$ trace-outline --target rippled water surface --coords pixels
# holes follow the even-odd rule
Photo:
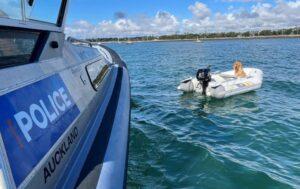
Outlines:
[[[300,39],[266,39],[264,40],[239,40],[207,41],[203,43],[183,42],[136,43],[132,45],[118,44],[109,45],[118,52],[127,63],[131,77],[132,91],[132,107],[128,178],[128,188],[300,188]],[[213,70],[227,70],[232,68],[232,63],[237,59],[241,60],[245,66],[260,68],[264,71],[264,83],[260,90],[222,100],[204,98],[196,94],[183,94],[175,89],[181,80],[189,76],[194,76],[197,69],[210,64]]]

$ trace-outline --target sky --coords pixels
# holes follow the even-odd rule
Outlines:
[[[228,32],[229,31],[249,31],[267,29],[276,29],[300,26],[300,0],[195,0],[114,0],[71,0],[70,2],[66,30],[67,35],[69,35],[80,38],[111,37],[127,37],[151,35],[155,36],[160,35],[180,33]]]

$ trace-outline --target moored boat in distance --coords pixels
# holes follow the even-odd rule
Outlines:
[[[129,40],[124,43],[126,44],[133,44],[135,42]]]
[[[197,40],[194,42],[199,43],[200,43],[204,42],[197,37]]]
[[[65,39],[64,28],[69,0],[54,1],[28,0],[14,1],[8,0],[11,7],[0,5],[0,133],[0,188],[123,188],[126,183],[126,179],[130,109],[130,82],[126,65],[115,51],[105,46],[71,38]],[[42,15],[41,11],[49,8],[51,2],[51,15]]]

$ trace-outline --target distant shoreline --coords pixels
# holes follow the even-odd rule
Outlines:
[[[200,43],[205,41],[224,40],[244,40],[263,39],[270,39],[288,38],[300,38],[300,34],[298,35],[278,35],[260,36],[242,37],[223,37],[205,38],[199,38],[198,40],[202,41]],[[136,43],[155,42],[168,42],[191,41],[195,41],[195,43],[197,39],[155,39],[153,40],[133,40],[129,43],[126,41],[119,41],[121,42],[115,41],[97,42],[92,42],[95,43],[114,43],[127,44]]]

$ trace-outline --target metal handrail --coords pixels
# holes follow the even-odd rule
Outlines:
[[[92,43],[88,41],[74,38],[72,37],[68,37],[67,40],[68,41],[72,43],[76,42],[88,44],[90,47],[93,47]]]

